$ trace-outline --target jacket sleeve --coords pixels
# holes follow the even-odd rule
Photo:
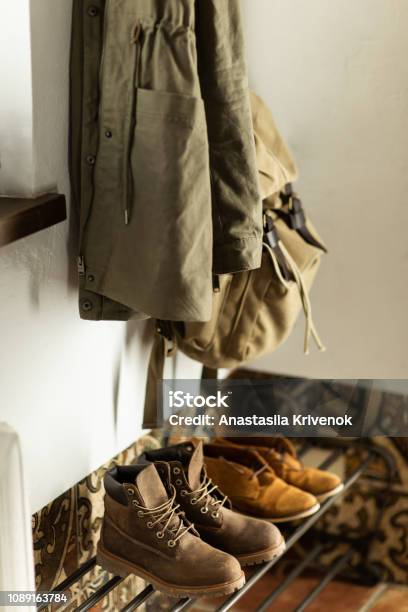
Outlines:
[[[262,252],[262,206],[259,188],[251,114],[241,14],[239,0],[196,0],[196,29],[198,56],[198,66],[202,95],[205,105],[209,140],[213,206],[214,246],[214,273],[220,274],[260,268]]]

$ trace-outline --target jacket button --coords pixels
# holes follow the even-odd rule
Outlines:
[[[92,17],[95,17],[99,15],[99,9],[97,6],[93,5],[90,5],[88,9],[88,15]]]
[[[93,309],[93,305],[91,301],[89,300],[85,300],[81,303],[82,309],[86,312],[88,312],[92,310]]]
[[[96,160],[95,156],[90,155],[88,156],[87,156],[86,160],[88,164],[89,165],[93,166],[95,164]]]
[[[90,282],[94,282],[95,280],[95,279],[94,275],[88,275],[88,281]]]
[[[112,138],[113,134],[112,135],[112,131],[108,130],[104,132],[106,133],[105,134],[106,138]]]

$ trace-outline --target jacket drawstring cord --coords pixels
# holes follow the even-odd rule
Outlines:
[[[130,44],[136,47],[135,56],[134,79],[132,96],[132,113],[134,113],[134,117],[133,121],[135,122],[136,89],[139,85],[140,55],[140,44],[142,32],[142,24],[139,20],[133,27],[130,38]],[[126,191],[124,200],[125,204],[124,213],[124,217],[125,225],[129,225],[130,221],[132,192],[131,186],[132,182],[131,160],[130,159],[132,146],[133,142],[135,125],[132,123],[130,132],[131,136],[129,142],[126,161],[127,165],[126,172]]]

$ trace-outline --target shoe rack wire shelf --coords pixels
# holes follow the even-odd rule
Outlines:
[[[318,512],[285,532],[287,546],[284,555],[308,532],[314,527],[317,522],[339,498],[351,488],[375,460],[382,459],[387,469],[388,481],[391,483],[395,470],[393,459],[386,450],[369,442],[335,439],[337,440],[320,440],[305,444],[300,451],[300,457],[313,445],[329,449],[329,454],[319,467],[326,470],[351,447],[360,449],[363,457],[360,464],[347,478],[344,483],[344,490],[323,502]],[[348,548],[324,573],[320,581],[298,606],[294,612],[304,612],[331,580],[346,570],[355,552],[359,552],[363,558],[379,528],[383,509],[379,508],[375,525],[369,537],[348,542]],[[330,538],[318,537],[316,543],[308,552],[304,559],[297,564],[283,579],[279,585],[267,596],[254,612],[265,612],[273,609],[273,603],[292,583],[299,576],[314,563],[330,542]],[[226,612],[234,607],[244,595],[250,591],[266,573],[282,559],[282,556],[255,568],[247,578],[246,584],[239,590],[227,598],[215,612]],[[92,609],[122,582],[123,578],[114,575],[79,606],[75,608],[75,612],[85,612]],[[92,558],[61,583],[53,592],[65,592],[96,566],[96,558]],[[149,584],[137,596],[118,612],[132,612],[138,609],[151,598],[156,590]],[[375,583],[379,578],[373,569],[366,565],[357,567],[360,581]],[[197,600],[191,599],[181,599],[173,605],[170,612],[181,612],[191,609]],[[38,611],[47,609],[46,605],[37,607]],[[384,495],[384,505],[386,502],[386,495]]]

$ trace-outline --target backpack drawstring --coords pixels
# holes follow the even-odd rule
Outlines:
[[[313,320],[312,308],[307,289],[300,270],[296,263],[287,250],[281,241],[279,241],[279,247],[284,255],[289,268],[293,275],[293,277],[298,289],[306,321],[304,341],[304,352],[307,356],[309,352],[310,339],[312,336],[320,352],[326,350],[320,338]],[[269,253],[277,276],[282,285],[289,291],[291,283],[284,279],[280,267],[278,260],[274,251],[265,241],[264,246]]]

